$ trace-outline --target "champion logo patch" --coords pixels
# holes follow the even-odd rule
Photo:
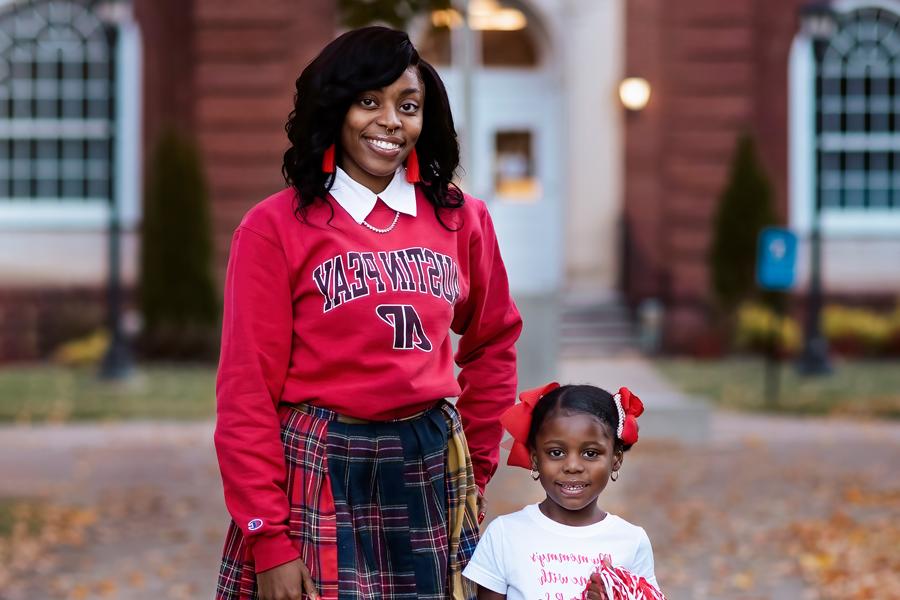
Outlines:
[[[263,526],[263,519],[256,518],[249,521],[247,526],[249,531],[255,531],[259,529]]]

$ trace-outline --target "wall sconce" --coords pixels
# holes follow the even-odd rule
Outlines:
[[[651,92],[650,84],[645,79],[637,77],[631,77],[623,80],[619,86],[619,97],[622,103],[627,110],[636,112],[644,109],[648,104]]]

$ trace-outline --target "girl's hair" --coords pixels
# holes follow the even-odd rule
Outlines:
[[[587,414],[598,419],[608,427],[610,434],[614,439],[614,450],[628,451],[632,445],[626,445],[616,435],[619,417],[617,408],[612,394],[600,388],[590,385],[564,385],[549,392],[540,399],[534,409],[527,440],[528,449],[534,449],[536,444],[536,437],[542,425],[549,415],[558,412]]]
[[[435,69],[420,57],[406,33],[384,27],[372,26],[346,32],[327,45],[297,78],[294,107],[284,128],[292,145],[284,154],[282,173],[287,183],[295,188],[297,195],[296,214],[303,219],[307,208],[315,202],[324,200],[334,180],[334,174],[322,172],[322,160],[327,147],[335,144],[336,158],[340,158],[340,133],[348,109],[361,92],[383,88],[394,82],[409,67],[416,67],[424,88],[423,127],[416,145],[423,192],[443,225],[439,209],[453,209],[461,207],[464,201],[462,191],[451,181],[459,163],[459,146],[446,90]]]

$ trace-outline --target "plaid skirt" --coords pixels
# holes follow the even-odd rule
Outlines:
[[[407,420],[358,424],[341,423],[333,411],[306,405],[281,405],[279,412],[287,469],[287,492],[290,504],[289,535],[295,542],[323,600],[428,599],[475,600],[477,588],[461,574],[477,544],[476,491],[471,463],[458,411],[448,402],[442,401],[421,415]],[[217,588],[216,600],[251,600],[257,598],[255,569],[239,527],[232,521],[227,534]]]

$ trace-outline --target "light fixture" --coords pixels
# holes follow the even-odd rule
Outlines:
[[[469,26],[472,30],[481,31],[515,31],[523,29],[527,26],[527,16],[520,10],[501,6],[497,0],[469,0],[467,8]],[[463,24],[461,13],[454,9],[435,10],[431,14],[432,25],[436,27],[447,27],[453,29]]]
[[[527,18],[523,12],[514,8],[502,7],[497,0],[469,0],[468,7],[468,16],[469,26],[474,30],[513,31],[524,29],[527,25]]]
[[[437,28],[446,27],[444,28],[454,29],[462,25],[463,23],[461,14],[455,9],[450,8],[448,9],[434,10],[431,14],[431,21],[433,26]]]
[[[619,97],[625,108],[631,111],[639,111],[644,109],[648,104],[651,92],[650,84],[644,79],[637,77],[631,77],[623,80],[619,86]]]

